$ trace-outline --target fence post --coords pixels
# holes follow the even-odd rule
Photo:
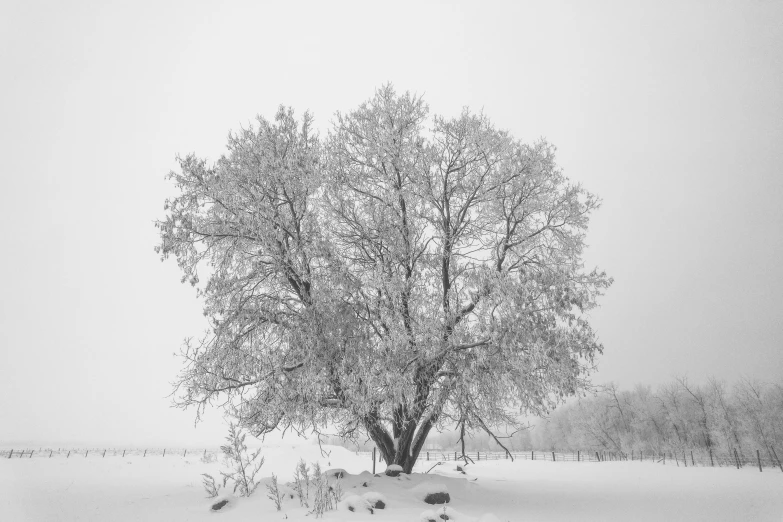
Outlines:
[[[693,452],[691,449],[692,465],[695,466],[695,462]]]
[[[666,453],[665,451],[663,454],[663,463],[665,466],[665,461]]]
[[[143,457],[147,457],[146,456],[147,449],[145,449]]]
[[[577,455],[577,460],[579,463],[580,459],[580,450],[578,450]]]
[[[457,453],[455,450],[454,455],[454,461],[458,460],[457,459]]]
[[[735,459],[737,467],[737,469],[740,469],[740,463],[738,455],[736,448],[734,448]]]
[[[600,461],[600,460],[598,452],[596,452],[596,458],[599,463]]]
[[[122,454],[123,458],[124,458],[126,450],[124,448],[123,452],[123,456]]]
[[[770,450],[771,449],[776,461],[777,461],[780,468],[783,473],[783,465],[778,457],[773,447],[770,446]]]
[[[31,450],[30,457],[28,458],[32,458],[33,452],[33,450]]]
[[[708,448],[710,460],[711,462],[711,467],[714,467],[714,463],[713,456],[711,450],[711,448]]]
[[[557,461],[556,460],[555,457],[555,453],[553,450],[552,454],[553,458],[553,462]]]
[[[164,447],[163,453],[163,457],[165,457],[165,454],[166,450]]]
[[[375,474],[376,456],[376,447],[373,447],[372,455],[373,471],[373,475]]]
[[[8,457],[10,459],[12,457],[13,453],[14,450],[12,448],[11,450]]]
[[[531,460],[535,460],[534,457],[534,451],[531,451]]]
[[[106,448],[103,453],[102,458],[105,458],[106,450]]]
[[[66,458],[70,458],[69,457],[71,451],[69,450]]]
[[[481,460],[480,459],[480,453],[481,452],[477,451],[477,461]]]
[[[759,471],[762,472],[762,468],[760,460],[760,453],[758,449],[757,450],[757,460],[759,468]]]
[[[52,450],[50,450],[50,454],[49,458],[51,458],[52,454]]]
[[[183,459],[186,455],[187,449],[185,449],[183,453]]]
[[[86,450],[85,455],[85,459],[87,457],[89,450]]]

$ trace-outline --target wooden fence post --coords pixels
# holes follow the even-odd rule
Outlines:
[[[783,472],[783,465],[778,457],[773,447],[770,446],[770,448],[782,472]]]
[[[691,449],[692,465],[695,466],[695,462],[693,452]]]
[[[183,459],[186,455],[187,449],[185,449],[183,453]]]
[[[531,460],[535,460],[534,455],[534,451],[531,451]]]
[[[122,454],[123,458],[124,458],[126,450],[124,448],[123,452],[123,456]]]
[[[580,459],[580,450],[578,450],[577,455],[577,460],[579,463]]]
[[[147,449],[145,449],[143,457],[147,457],[146,456]]]
[[[600,461],[600,460],[598,452],[594,453],[596,454],[596,458],[599,463]]]
[[[477,461],[481,460],[480,459],[480,453],[481,452],[477,451]]]
[[[8,457],[10,459],[12,457],[13,453],[14,450],[12,448],[11,450]]]
[[[553,458],[553,462],[557,461],[556,460],[555,457],[555,453],[553,450],[552,454]]]
[[[52,454],[52,450],[50,450],[50,454],[49,458],[51,458]]]
[[[735,459],[736,461],[737,469],[740,469],[740,463],[738,455],[736,448],[734,448]]]
[[[70,458],[69,457],[71,451],[69,450],[66,458]]]
[[[31,450],[30,457],[28,458],[32,458],[33,452],[33,450]]]
[[[758,449],[757,450],[757,460],[760,473],[761,471],[762,473],[762,468],[760,460],[760,453]]]
[[[375,474],[376,456],[376,447],[373,447],[372,458],[373,468],[373,475]]]
[[[164,447],[163,454],[162,456],[165,457],[165,454],[166,450]]]

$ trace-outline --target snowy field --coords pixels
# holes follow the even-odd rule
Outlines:
[[[264,448],[265,463],[259,476],[268,477],[274,472],[283,483],[291,480],[297,460],[319,461],[324,469],[343,468],[349,473],[342,481],[344,499],[376,492],[386,500],[386,509],[347,511],[347,501],[323,517],[325,521],[421,521],[423,515],[437,516],[444,510],[422,502],[420,492],[436,484],[445,485],[452,499],[446,512],[454,522],[539,521],[783,521],[783,473],[767,467],[762,474],[756,469],[681,467],[643,462],[600,462],[484,461],[468,466],[466,476],[455,471],[453,462],[437,466],[428,474],[424,474],[434,463],[420,461],[413,475],[397,478],[371,476],[369,458],[338,447],[325,447],[331,454],[322,458],[317,445],[282,443]],[[233,498],[225,508],[214,513],[210,508],[215,499],[207,499],[201,484],[201,472],[218,477],[222,462],[202,463],[201,454],[181,455],[168,454],[164,458],[160,455],[82,456],[0,459],[0,521],[168,521],[205,521],[314,520],[296,499],[286,499],[279,513],[262,485],[250,498]],[[354,497],[354,505],[362,503]]]

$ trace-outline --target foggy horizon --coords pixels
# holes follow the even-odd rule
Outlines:
[[[163,202],[176,194],[165,174],[178,168],[174,157],[191,153],[215,162],[226,149],[226,136],[262,116],[272,118],[280,104],[313,113],[324,138],[335,113],[354,110],[384,84],[423,95],[431,114],[457,116],[465,105],[528,144],[542,137],[557,147],[557,162],[566,176],[603,200],[589,223],[584,267],[599,267],[615,280],[589,318],[604,347],[592,383],[616,382],[621,389],[663,384],[682,374],[698,384],[713,376],[731,385],[744,377],[783,382],[783,203],[783,3],[694,2],[626,3],[491,3],[479,8],[470,4],[404,3],[391,12],[354,3],[352,9],[249,4],[213,12],[209,4],[98,6],[85,2],[11,3],[1,24],[3,82],[0,86],[0,138],[6,158],[0,195],[1,272],[6,274],[0,313],[0,444],[78,441],[85,445],[117,443],[213,447],[222,444],[226,429],[218,407],[206,410],[205,421],[194,430],[195,412],[170,408],[172,385],[182,365],[177,354],[184,338],[199,336],[207,326],[194,288],[183,283],[175,259],[162,262],[152,248],[160,241],[153,221],[164,218]],[[427,48],[404,36],[410,33],[429,34]],[[384,39],[379,26],[399,32],[399,38]],[[259,48],[256,61],[237,50]]]

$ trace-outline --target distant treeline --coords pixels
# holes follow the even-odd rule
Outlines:
[[[655,388],[638,386],[633,390],[621,390],[613,384],[604,387],[597,395],[585,398],[557,409],[548,420],[539,422],[530,435],[533,448],[564,451],[575,449],[603,450],[628,454],[632,451],[649,453],[678,452],[687,449],[700,449],[713,454],[731,454],[736,450],[740,456],[754,454],[757,449],[770,454],[776,449],[779,455],[783,446],[783,381],[770,383],[746,379],[741,380],[731,385],[713,378],[698,386],[683,377]]]

